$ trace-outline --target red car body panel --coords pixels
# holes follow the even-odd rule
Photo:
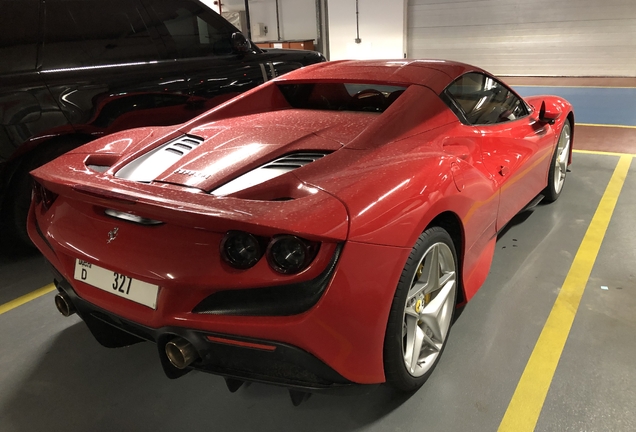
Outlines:
[[[82,300],[117,316],[154,329],[169,326],[294,346],[316,357],[349,381],[367,384],[384,382],[383,345],[389,311],[398,281],[412,247],[421,233],[441,217],[457,220],[461,233],[459,254],[462,300],[469,301],[488,275],[498,230],[545,188],[552,155],[563,123],[571,114],[570,104],[553,96],[527,99],[532,109],[530,115],[514,121],[484,126],[463,125],[438,95],[462,73],[483,70],[451,61],[388,61],[324,63],[298,70],[243,94],[179,127],[147,128],[119,132],[76,149],[32,173],[37,182],[57,197],[49,207],[33,201],[28,231],[37,246]],[[197,304],[219,291],[272,287],[315,280],[328,266],[339,247],[341,251],[331,280],[315,305],[301,313],[284,316],[235,316],[194,313]],[[292,108],[276,86],[307,82],[352,82],[408,86],[402,95],[382,113],[316,111]],[[322,244],[312,263],[295,276],[275,272],[264,258],[247,271],[233,268],[220,258],[220,242],[229,230],[239,230],[267,238],[281,234],[292,234]],[[156,311],[73,279],[76,258],[160,287]],[[203,143],[147,183],[115,177],[120,169],[183,133],[203,138]],[[226,196],[211,195],[216,188],[279,157],[302,150],[327,152],[327,156],[279,177]],[[107,217],[106,208],[164,222],[156,226],[143,226]],[[539,121],[536,106],[544,102],[563,114],[552,124]],[[108,166],[106,172],[97,172],[88,165]],[[117,239],[109,242],[109,233],[117,227]]]

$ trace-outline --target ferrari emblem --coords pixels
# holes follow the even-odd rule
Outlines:
[[[107,243],[109,244],[110,243],[114,240],[116,239],[118,232],[118,227],[115,227],[114,229],[109,232],[108,233],[108,239]]]

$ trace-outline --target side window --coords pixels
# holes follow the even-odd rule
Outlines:
[[[480,125],[500,123],[515,120],[528,114],[527,109],[523,101],[504,85],[490,77],[479,73],[467,73],[456,80],[444,91],[449,98],[455,102],[469,124]]]
[[[36,65],[37,41],[37,34],[39,19],[39,0],[0,0],[0,74],[5,73],[34,70]]]
[[[188,0],[153,0],[147,2],[147,7],[152,20],[151,25],[160,35],[171,56],[178,58],[189,58],[228,54],[232,53],[231,34],[238,31],[219,15],[199,2]]]
[[[46,5],[45,42],[43,60],[43,65],[45,69],[102,65],[157,60],[159,56],[144,20],[142,6],[135,0],[47,0]]]

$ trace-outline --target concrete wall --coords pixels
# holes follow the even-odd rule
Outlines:
[[[460,0],[410,0],[408,10],[408,56],[415,58],[442,58],[462,61],[480,66],[496,74],[576,76],[636,76],[636,0]]]
[[[255,41],[276,40],[277,36],[276,23],[276,8],[274,0],[263,0],[265,1],[250,2],[250,18],[252,29],[252,40]],[[267,34],[258,34],[258,23],[262,23],[266,26],[268,31]]]
[[[315,40],[317,36],[315,0],[279,0],[279,11],[280,33],[281,39],[285,40],[296,39]],[[252,40],[257,41],[274,40],[278,38],[275,0],[250,0],[249,4],[250,10],[250,19],[252,27]],[[245,0],[222,0],[223,11],[232,11],[245,10]],[[267,34],[259,34],[258,23],[262,23],[268,30]],[[214,0],[203,0],[206,4],[211,5]]]
[[[214,0],[199,0],[203,3],[212,9],[216,12],[219,13],[219,6],[214,4]]]
[[[356,44],[356,19],[355,0],[328,0],[329,38],[330,60],[349,59],[398,59],[403,58],[405,52],[405,20],[406,0],[383,1],[375,0],[359,0],[359,23],[361,44]]]
[[[299,39],[314,40],[317,38],[316,17],[316,5],[315,0],[279,0],[280,10],[281,30],[282,38],[288,40]]]

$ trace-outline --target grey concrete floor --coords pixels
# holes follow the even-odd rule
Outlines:
[[[122,349],[102,349],[77,317],[63,318],[53,307],[53,294],[47,294],[0,316],[0,431],[148,431],[152,430],[275,431],[299,430],[306,431],[496,431],[579,246],[617,162],[617,156],[577,154],[562,195],[556,203],[539,206],[516,217],[499,238],[492,268],[487,281],[457,319],[441,362],[425,386],[413,395],[400,395],[381,385],[363,396],[315,395],[295,409],[284,389],[254,383],[230,395],[221,377],[195,372],[173,381],[166,379],[157,360],[155,345],[145,343]],[[580,306],[537,425],[536,431],[636,431],[636,370],[633,366],[636,353],[636,275],[636,230],[633,216],[636,210],[636,162],[628,176]],[[6,253],[0,263],[0,304],[48,284],[51,280],[39,257],[12,258]]]
[[[51,274],[48,270],[48,266],[39,254],[19,252],[15,252],[10,250],[0,250],[0,305],[4,304],[14,299],[31,292],[35,289],[39,288],[52,282]]]

